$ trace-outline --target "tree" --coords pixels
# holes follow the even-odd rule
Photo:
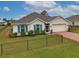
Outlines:
[[[3,18],[3,21],[7,21],[7,19],[5,18]]]

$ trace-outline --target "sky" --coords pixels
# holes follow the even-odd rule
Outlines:
[[[15,20],[17,20],[31,13],[36,12],[40,13],[44,10],[46,10],[50,16],[61,16],[65,18],[66,18],[73,15],[79,15],[79,1],[0,1],[0,17],[1,19],[6,18],[9,20],[12,18]]]

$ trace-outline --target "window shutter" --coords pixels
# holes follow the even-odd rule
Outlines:
[[[35,30],[35,24],[34,26],[34,32]]]
[[[18,24],[18,32],[20,32],[20,26]]]
[[[40,25],[41,31],[42,33],[42,24]]]
[[[26,33],[28,30],[28,25],[26,25]]]

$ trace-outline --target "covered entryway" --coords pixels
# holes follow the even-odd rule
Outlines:
[[[48,32],[49,32],[49,24],[45,24],[45,31]]]
[[[68,26],[64,24],[53,24],[52,27],[52,31],[54,32],[58,32],[67,31],[68,30]]]

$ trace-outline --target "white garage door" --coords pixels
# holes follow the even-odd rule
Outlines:
[[[67,31],[68,29],[67,25],[53,25],[52,28],[53,32],[58,32]]]
[[[78,22],[74,22],[74,25],[79,26],[79,20]]]

